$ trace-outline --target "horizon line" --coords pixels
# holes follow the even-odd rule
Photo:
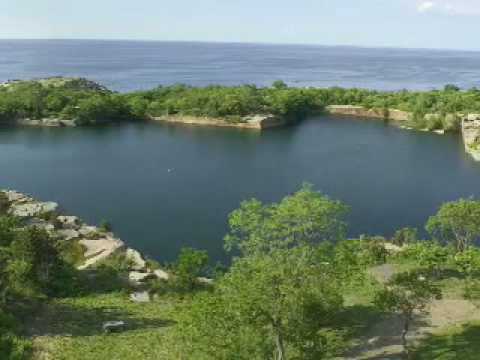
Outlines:
[[[247,41],[234,41],[212,40],[179,40],[149,39],[107,38],[25,38],[0,38],[0,41],[88,41],[111,42],[147,42],[170,43],[189,43],[208,44],[253,45],[276,46],[295,46],[318,47],[358,48],[359,49],[387,49],[408,50],[439,51],[462,52],[480,52],[480,49],[448,48],[430,47],[408,47],[388,45],[366,45],[344,44],[334,44],[306,43],[279,42]]]

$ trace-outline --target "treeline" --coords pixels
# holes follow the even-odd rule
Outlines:
[[[450,130],[458,129],[458,119],[447,115],[459,112],[480,112],[480,90],[474,88],[464,91],[452,85],[448,85],[442,90],[423,92],[400,91],[394,92],[385,92],[361,89],[327,88],[291,88],[281,81],[274,82],[272,86],[267,88],[260,88],[253,85],[246,85],[233,87],[211,86],[200,88],[183,85],[161,86],[152,90],[121,94],[111,92],[99,86],[85,86],[85,80],[73,79],[59,83],[35,81],[24,81],[0,87],[0,122],[6,122],[18,119],[38,119],[51,117],[74,120],[81,125],[146,119],[151,116],[182,115],[217,117],[224,118],[228,121],[241,121],[242,116],[254,114],[274,114],[292,121],[300,120],[309,114],[321,111],[328,105],[361,105],[366,107],[387,110],[392,108],[412,112],[414,116],[410,125],[421,128],[443,128]],[[425,118],[426,113],[440,115],[436,117]]]

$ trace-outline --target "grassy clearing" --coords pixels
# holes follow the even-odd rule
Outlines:
[[[471,360],[475,360],[479,359],[480,349],[480,322],[466,324],[452,327],[445,330],[438,334],[434,335],[425,341],[422,345],[418,347],[415,353],[414,359],[421,360],[448,360],[452,359]]]
[[[149,360],[178,359],[172,335],[178,315],[184,306],[188,306],[190,299],[177,296],[162,296],[150,303],[134,303],[129,298],[128,293],[125,289],[108,293],[99,292],[73,298],[61,299],[50,302],[31,324],[31,332],[34,340],[35,360],[87,360],[108,359],[123,360],[144,359]],[[362,353],[368,355],[370,348],[362,345],[380,329],[383,323],[390,324],[389,318],[373,306],[373,300],[376,292],[383,286],[371,277],[362,282],[355,283],[346,289],[344,295],[346,308],[338,315],[335,328],[342,331],[348,344],[367,351]],[[480,348],[480,322],[467,325],[448,328],[422,342],[415,353],[416,359],[477,359]],[[452,270],[446,269],[438,280],[444,291],[444,298],[462,300],[465,280]],[[126,331],[116,334],[104,334],[101,329],[104,321],[124,320],[128,326]],[[410,270],[416,266],[408,262],[396,262],[394,259],[388,266],[395,272]],[[99,287],[104,287],[100,280]],[[385,335],[382,331],[379,336]]]
[[[166,297],[149,303],[138,304],[130,301],[127,294],[122,292],[108,294],[92,295],[82,297],[57,300],[47,305],[34,322],[32,331],[34,336],[35,355],[34,359],[41,360],[53,359],[58,360],[83,360],[112,359],[119,360],[142,359],[172,359],[168,354],[168,331],[175,323],[175,312],[178,305],[185,301]],[[121,320],[127,322],[127,330],[121,333],[111,334],[103,334],[102,327],[103,322]]]

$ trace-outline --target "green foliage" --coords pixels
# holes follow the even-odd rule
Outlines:
[[[13,301],[40,299],[46,296],[56,296],[71,291],[76,282],[73,268],[61,256],[61,247],[46,231],[33,227],[21,229],[18,220],[10,217],[0,217],[0,303],[9,303]]]
[[[401,246],[414,243],[417,241],[417,232],[418,232],[416,228],[409,228],[408,227],[397,230],[391,240],[391,241],[394,245]]]
[[[347,206],[338,201],[331,200],[327,197],[313,190],[310,185],[305,185],[294,194],[286,197],[278,204],[264,205],[259,201],[255,199],[243,202],[239,208],[230,214],[229,219],[230,230],[225,239],[226,250],[238,249],[244,254],[265,253],[277,249],[287,248],[300,245],[313,245],[325,241],[335,242],[345,238],[346,228],[344,217],[348,210]]]
[[[478,322],[470,322],[466,324],[450,326],[446,329],[442,329],[440,333],[433,334],[422,342],[415,350],[413,358],[417,360],[477,360],[480,352],[480,342],[477,340],[480,339],[480,324]]]
[[[197,278],[205,272],[209,261],[208,253],[205,251],[197,250],[190,248],[182,248],[179,256],[174,268],[175,276],[173,280],[174,284],[173,285],[176,289],[178,291],[188,292],[193,290],[198,283]]]
[[[287,84],[283,81],[281,80],[277,80],[272,83],[272,88],[277,89],[284,89],[288,88]]]
[[[23,339],[16,335],[18,331],[18,325],[16,319],[11,315],[7,314],[0,309],[0,359],[5,360],[26,360],[30,358],[32,349],[32,345],[30,341]]]
[[[417,264],[434,274],[439,275],[440,270],[448,264],[454,251],[450,248],[442,246],[438,243],[434,241],[421,241],[410,245],[400,253],[400,256],[412,260]]]
[[[476,248],[470,248],[460,253],[457,253],[454,258],[454,263],[458,271],[465,275],[464,290],[464,297],[468,299],[480,299],[480,283],[478,279],[478,275],[480,274],[480,249]]]
[[[460,200],[443,204],[437,214],[429,218],[426,227],[427,231],[434,237],[439,240],[445,242],[453,242],[459,252],[466,250],[471,244],[480,239],[480,201],[460,199]]]
[[[57,117],[75,120],[79,124],[96,124],[129,120],[142,120],[151,117],[175,114],[224,118],[228,121],[237,122],[244,116],[254,114],[274,114],[291,121],[299,121],[309,114],[323,110],[326,105],[358,105],[382,110],[386,116],[391,108],[412,112],[414,114],[411,125],[417,128],[459,130],[459,119],[454,115],[459,112],[480,112],[480,91],[476,89],[462,91],[453,85],[447,85],[442,91],[414,92],[404,91],[392,92],[382,92],[362,89],[324,88],[300,88],[288,87],[282,80],[277,80],[268,88],[258,88],[252,84],[233,87],[215,86],[196,88],[180,84],[127,94],[114,94],[103,88],[84,79],[74,79],[61,81],[24,81],[5,87],[0,87],[0,122],[6,122],[21,118],[38,119],[48,117]],[[424,116],[428,114],[438,114],[436,116]]]
[[[105,220],[102,220],[99,226],[99,229],[104,232],[109,232],[113,231],[113,229],[111,223]]]
[[[5,193],[4,192],[0,192],[0,216],[6,212],[10,205],[7,197]]]
[[[409,350],[407,346],[407,341],[406,337],[410,328],[410,324],[413,319],[413,315],[415,311],[424,311],[428,303],[433,299],[439,299],[443,296],[440,287],[420,272],[416,271],[411,271],[397,274],[385,285],[384,289],[378,292],[375,298],[374,302],[378,308],[388,312],[393,312],[398,313],[402,316],[403,320],[402,342],[408,358]]]
[[[342,298],[336,286],[330,264],[318,264],[314,249],[306,246],[289,249],[276,250],[266,255],[251,256],[236,260],[230,270],[219,282],[212,294],[205,294],[195,299],[193,303],[180,322],[177,334],[186,344],[185,353],[197,358],[238,359],[273,359],[288,358],[290,353],[292,358],[317,359],[328,357],[337,351],[338,339],[334,332],[329,331],[332,320],[342,305]]]

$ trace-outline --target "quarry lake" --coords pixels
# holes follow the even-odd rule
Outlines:
[[[480,196],[480,166],[465,154],[460,136],[441,135],[403,130],[376,120],[320,116],[311,118],[296,126],[260,132],[244,130],[161,125],[151,123],[94,128],[0,128],[0,186],[28,193],[40,199],[57,201],[67,213],[74,214],[93,224],[108,220],[118,235],[131,246],[160,261],[172,261],[184,245],[208,250],[214,261],[228,258],[223,251],[223,237],[227,229],[227,216],[242,200],[254,197],[266,202],[276,201],[298,189],[304,181],[312,183],[316,189],[351,206],[349,236],[365,233],[390,236],[399,227],[416,225],[420,228],[441,203],[463,197]]]

